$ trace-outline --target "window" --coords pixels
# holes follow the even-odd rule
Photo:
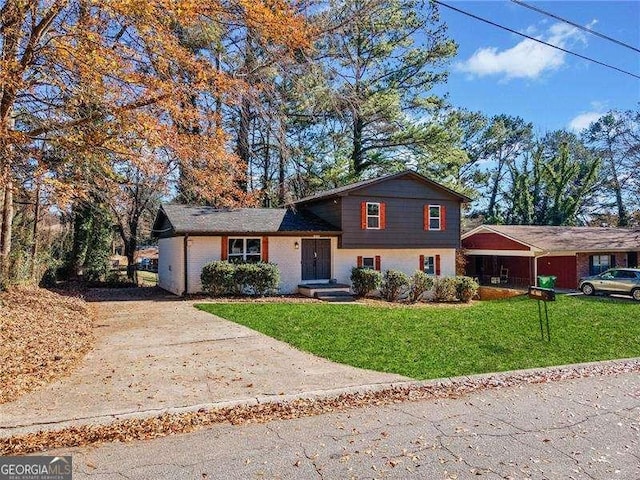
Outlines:
[[[232,263],[256,263],[261,261],[261,238],[228,238],[228,261]]]
[[[590,275],[596,275],[601,273],[611,268],[611,256],[607,255],[594,255],[590,257]]]
[[[435,257],[433,256],[425,256],[424,259],[424,272],[429,275],[435,275],[436,273],[436,266]]]
[[[380,229],[380,203],[374,203],[366,202],[366,223],[367,229]]]
[[[375,258],[373,257],[363,257],[362,262],[362,268],[375,270]]]
[[[429,230],[441,230],[441,205],[429,205],[429,216],[428,220]]]
[[[611,273],[613,273],[613,277],[619,279],[634,279],[636,278],[636,274],[632,271],[622,270],[616,270]]]

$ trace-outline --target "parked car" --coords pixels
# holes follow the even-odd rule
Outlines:
[[[614,268],[606,271],[598,275],[587,277],[581,280],[579,284],[579,289],[586,295],[592,295],[596,293],[612,294],[614,293],[631,295],[635,300],[640,301],[640,269],[634,268]]]

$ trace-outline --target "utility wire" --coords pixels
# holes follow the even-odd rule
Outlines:
[[[640,75],[635,74],[617,67],[611,65],[594,59],[560,47],[549,43],[499,24],[447,4],[439,0],[433,0],[435,3],[480,21],[523,37],[566,53],[602,66],[612,69],[635,78],[640,79]]]
[[[514,3],[518,5],[529,9],[550,17],[555,19],[602,38],[634,51],[640,53],[640,49],[628,44],[586,27],[541,9],[535,6],[526,3],[520,0],[510,0]]]

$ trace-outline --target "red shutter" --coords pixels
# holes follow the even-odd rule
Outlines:
[[[419,269],[420,271],[424,271],[424,263],[425,257],[424,255],[420,255],[419,258]]]
[[[266,263],[269,262],[269,239],[267,236],[263,236],[265,237],[262,237],[262,256],[261,254],[262,261]]]
[[[385,203],[381,203],[379,204],[380,214],[380,229],[385,229],[386,227],[386,205]]]
[[[446,230],[446,208],[443,204],[440,208],[441,224],[441,230]]]
[[[423,209],[423,224],[424,230],[430,230],[429,217],[429,205],[425,205]]]
[[[228,236],[222,236],[221,239],[221,260],[227,260],[228,258]]]
[[[366,203],[365,201],[361,202],[361,229],[366,229],[367,227],[367,220],[366,213],[367,208]]]
[[[375,269],[376,271],[380,271],[381,269],[381,257],[379,256],[375,256]]]
[[[435,263],[436,275],[441,275],[441,259],[440,255],[436,255],[435,258]]]
[[[358,268],[362,268],[363,264],[363,258],[362,256],[358,256],[357,259],[357,266]]]

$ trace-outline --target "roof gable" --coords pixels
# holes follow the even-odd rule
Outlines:
[[[296,205],[315,201],[327,199],[338,196],[343,196],[374,185],[403,177],[407,177],[424,184],[430,187],[441,191],[463,202],[470,202],[470,198],[411,170],[407,170],[399,173],[386,175],[358,182],[328,190],[303,198],[292,203]]]
[[[522,225],[482,225],[462,235],[463,240],[478,233],[495,233],[509,239],[531,247],[536,251],[557,252],[577,252],[618,251],[623,250],[640,251],[640,230],[634,229],[603,227],[540,226]]]

